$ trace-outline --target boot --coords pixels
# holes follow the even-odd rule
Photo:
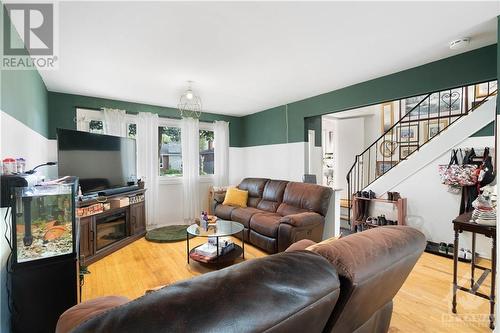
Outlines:
[[[364,211],[364,200],[356,200],[355,203],[355,209],[356,213],[357,214],[353,215],[354,221],[361,221],[363,217]],[[357,191],[354,196],[358,198],[363,197],[362,193],[361,191]]]
[[[367,221],[365,220],[369,217],[369,213],[370,201],[368,200],[363,200],[365,201],[363,209],[363,221]]]

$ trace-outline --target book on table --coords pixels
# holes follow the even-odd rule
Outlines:
[[[208,242],[201,245],[195,249],[195,253],[208,259],[214,259],[217,255],[217,247],[216,242],[214,243],[210,238]],[[229,239],[223,239],[223,237],[220,237],[219,242],[219,255],[224,255],[234,249],[234,243]]]

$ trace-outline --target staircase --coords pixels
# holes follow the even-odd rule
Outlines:
[[[497,80],[483,83],[430,93],[426,95],[407,99],[400,101],[400,106],[404,104],[401,118],[373,143],[361,153],[355,156],[355,160],[347,175],[348,193],[348,220],[351,221],[351,205],[353,196],[356,192],[371,189],[378,193],[391,188],[413,171],[414,167],[422,166],[433,158],[449,150],[458,142],[473,134],[479,129],[493,121],[496,106]],[[479,108],[483,109],[487,107],[493,112],[480,111],[473,113]],[[411,157],[412,163],[403,163]],[[467,126],[473,121],[476,126]]]

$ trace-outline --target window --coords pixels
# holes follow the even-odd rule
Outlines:
[[[200,175],[214,175],[214,132],[211,130],[200,129],[199,134],[199,146],[200,152],[199,150],[200,164]]]
[[[104,119],[103,112],[98,110],[92,109],[88,109],[76,108],[76,112],[77,130],[82,131],[93,133],[104,134]]]
[[[104,112],[100,110],[92,109],[76,108],[76,114],[77,130],[91,132],[89,133],[105,134],[105,127]],[[137,135],[136,115],[130,114],[126,114],[124,125],[123,132],[126,137],[132,138],[136,139]]]
[[[103,121],[99,120],[90,120],[89,123],[89,131],[90,133],[94,133],[103,134],[104,132],[104,128]]]
[[[169,127],[165,126],[163,127],[159,127],[159,166],[160,164],[159,172],[160,176],[182,176],[182,159],[181,136],[181,129],[178,127]]]
[[[134,123],[128,123],[127,126],[127,137],[132,138],[136,138],[137,130],[137,125]]]

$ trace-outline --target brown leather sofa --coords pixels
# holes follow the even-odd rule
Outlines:
[[[331,188],[318,185],[261,178],[244,178],[237,188],[248,191],[248,199],[246,208],[223,205],[224,195],[220,195],[216,197],[215,215],[222,219],[235,221],[241,223],[245,228],[243,233],[245,240],[269,253],[282,252],[293,243],[302,239],[308,239],[319,242],[322,238],[325,219],[328,209],[330,198],[333,192]]]
[[[135,300],[126,303],[117,299],[105,300],[109,305],[102,305],[96,309],[98,301],[84,302],[66,311],[59,320],[56,333],[170,332],[310,332],[363,333],[388,331],[392,314],[393,298],[401,287],[425,248],[425,236],[414,228],[400,226],[377,228],[348,236],[332,242],[316,244],[309,240],[302,240],[289,248],[286,252],[251,260],[165,287]]]

